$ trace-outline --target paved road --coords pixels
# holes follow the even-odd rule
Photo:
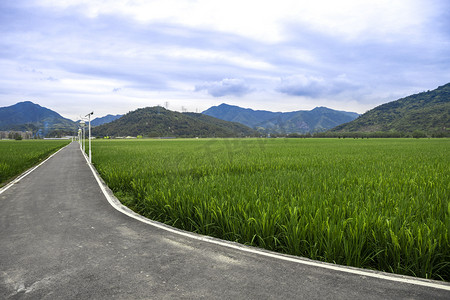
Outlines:
[[[257,255],[251,247],[244,251],[225,246],[177,234],[136,220],[114,209],[106,199],[76,144],[72,143],[24,178],[0,195],[0,299],[160,299],[346,299],[450,299],[450,285],[443,285],[439,288],[375,278],[370,274],[386,276],[382,273],[356,274],[298,263],[293,257],[275,258],[267,251]],[[425,285],[440,284],[440,282],[418,280]],[[392,277],[403,281],[403,277]]]

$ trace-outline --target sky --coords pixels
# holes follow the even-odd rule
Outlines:
[[[384,103],[427,90],[431,90],[450,82],[450,1],[444,0],[330,0],[279,0],[275,1],[257,0],[109,0],[1,0],[0,8],[0,107],[9,106],[22,101],[30,101],[56,111],[65,117],[76,120],[93,110],[95,118],[110,114],[123,114],[138,108],[160,105],[176,111],[202,112],[210,107],[224,103],[260,110],[281,111],[309,110],[319,106],[362,113]]]

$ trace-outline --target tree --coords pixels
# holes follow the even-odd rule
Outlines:
[[[419,130],[415,130],[412,134],[412,137],[415,138],[425,138],[426,136],[425,132]]]

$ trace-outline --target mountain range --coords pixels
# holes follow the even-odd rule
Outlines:
[[[357,118],[359,114],[352,112],[339,111],[323,107],[317,107],[309,111],[304,110],[289,112],[274,112],[262,110],[254,110],[247,108],[243,108],[223,103],[218,106],[214,106],[201,113],[227,121],[238,122],[264,133],[275,134],[286,134],[297,133],[301,134],[325,131],[343,123],[349,122]]]
[[[181,113],[170,111],[158,106],[138,109],[125,115],[109,115],[91,120],[93,131],[98,136],[142,136],[207,137],[260,136],[267,133],[279,135],[313,133],[317,136],[338,136],[342,133],[349,133],[351,137],[355,133],[388,133],[374,136],[414,136],[413,132],[420,132],[422,136],[450,136],[450,82],[434,90],[416,94],[383,104],[361,115],[352,112],[338,111],[323,107],[317,107],[310,111],[274,112],[248,109],[226,104],[212,107],[200,114],[194,113]],[[48,136],[75,135],[78,127],[78,123],[63,117],[56,112],[26,100],[7,107],[0,107],[0,130],[32,131],[35,136]]]
[[[130,112],[118,119],[109,123],[94,127],[92,131],[95,136],[135,136],[160,137],[234,137],[255,136],[259,133],[244,125],[238,123],[225,121],[205,115],[197,113],[182,113],[168,110],[158,106],[156,107],[149,107],[143,108]]]
[[[255,131],[249,131],[243,127],[237,128],[235,123],[233,126],[224,121],[239,123],[259,131],[259,134],[274,133],[278,134],[316,132],[328,129],[342,123],[350,121],[356,118],[359,114],[337,111],[323,107],[318,107],[310,111],[300,111],[284,113],[246,109],[236,106],[223,104],[212,107],[201,114],[184,113],[176,117],[172,116],[172,112],[159,107],[153,109],[159,112],[155,120],[145,121],[155,127],[151,130],[148,125],[143,125],[146,134],[159,136],[168,135],[176,132],[161,130],[164,126],[169,127],[168,122],[177,122],[180,116],[189,124],[194,119],[201,122],[209,123],[208,128],[201,132],[195,130],[191,133],[179,132],[182,136],[201,136],[205,134],[209,136],[233,136],[233,132],[237,130],[237,136],[255,135]],[[78,127],[78,123],[63,117],[56,112],[29,101],[24,101],[8,107],[0,107],[0,130],[15,130],[24,131],[28,130],[40,136],[74,135]],[[127,125],[120,129],[108,129],[106,135],[139,135],[143,133],[136,129],[143,126],[135,115],[145,113],[138,109],[139,113],[135,113],[120,122]],[[124,115],[109,115],[91,120],[91,125],[95,127],[110,123],[122,118]],[[167,114],[168,118],[162,120],[160,114]],[[123,132],[125,128],[129,129],[129,132]],[[158,120],[163,123],[157,125]],[[133,126],[131,122],[137,122]],[[214,123],[215,129],[211,128]]]
[[[330,131],[332,132],[394,132],[411,133],[415,131],[420,131],[431,134],[441,132],[446,136],[450,128],[450,82],[434,90],[416,94],[387,103],[381,105],[367,112],[351,122],[337,126]]]

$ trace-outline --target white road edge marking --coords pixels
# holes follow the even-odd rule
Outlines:
[[[37,165],[27,170],[18,177],[8,184],[0,189],[0,194],[1,194],[7,190],[15,184],[19,182],[19,181],[27,176],[40,166],[43,164],[59,152],[70,145],[70,142],[69,144],[63,147],[51,155],[43,161]]]
[[[380,279],[397,282],[410,284],[450,291],[450,284],[442,283],[433,280],[421,279],[416,279],[412,277],[393,274],[385,274],[367,271],[362,269],[353,268],[310,260],[305,258],[297,258],[257,249],[214,238],[207,236],[198,235],[177,229],[162,223],[157,222],[141,216],[122,204],[112,193],[102,179],[97,171],[89,161],[87,154],[82,153],[94,176],[108,202],[118,211],[134,219],[153,226],[182,236],[209,243],[235,249],[246,252],[300,264],[308,265],[343,272]]]

